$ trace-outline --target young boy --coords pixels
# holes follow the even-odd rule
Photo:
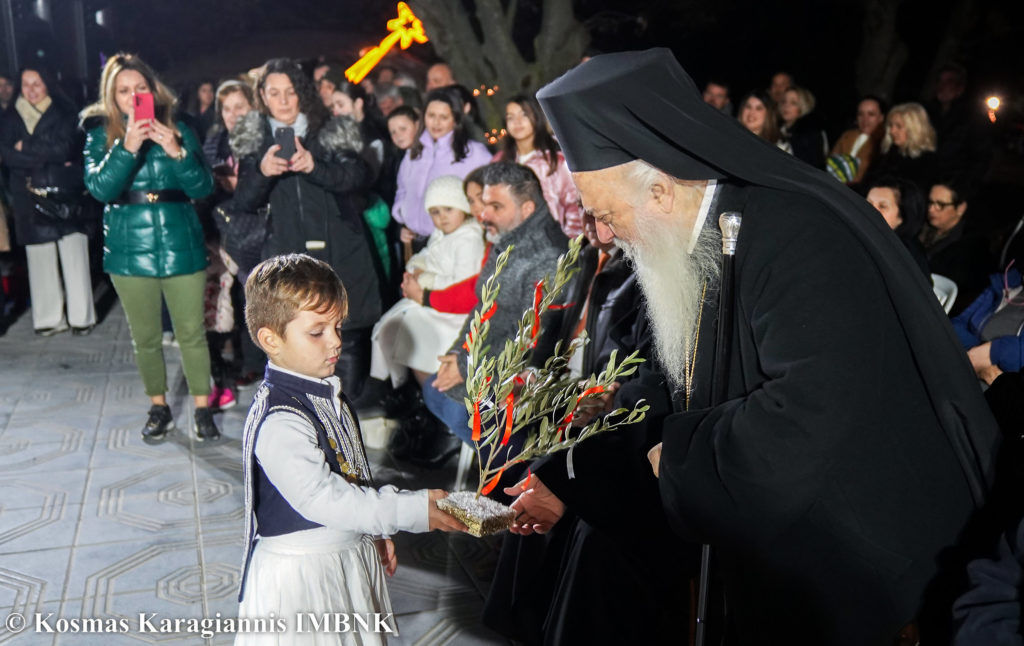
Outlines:
[[[300,253],[270,258],[255,268],[246,282],[246,321],[251,336],[270,358],[265,378],[254,398],[243,434],[247,553],[242,575],[239,617],[262,618],[274,616],[291,623],[299,613],[357,613],[368,615],[371,626],[376,612],[395,630],[383,574],[393,574],[397,565],[393,543],[387,536],[399,531],[466,530],[461,523],[437,509],[434,501],[448,495],[442,490],[404,491],[391,486],[373,489],[355,415],[334,372],[341,348],[340,326],[347,312],[346,290],[328,264]],[[258,644],[266,635],[239,632],[235,644]],[[383,643],[383,634],[363,633],[358,643]],[[353,635],[337,634],[338,644],[351,640]]]

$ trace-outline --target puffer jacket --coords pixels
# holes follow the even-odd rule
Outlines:
[[[435,142],[428,131],[424,131],[419,138],[423,148],[420,156],[414,160],[407,150],[398,170],[397,187],[392,213],[394,219],[420,236],[429,236],[434,230],[433,222],[424,206],[425,191],[433,180],[443,175],[455,175],[462,179],[475,169],[491,162],[491,155],[483,144],[473,140],[467,142],[466,156],[456,162],[452,142],[454,135],[451,131]]]
[[[309,173],[287,172],[279,176],[267,177],[260,172],[260,163],[267,150],[274,142],[269,119],[255,111],[241,117],[230,135],[231,148],[239,164],[237,185],[233,200],[236,210],[252,213],[269,207],[269,233],[264,247],[263,258],[289,253],[306,253],[331,265],[343,282],[349,299],[348,316],[342,328],[348,330],[371,327],[382,314],[381,298],[370,246],[362,219],[365,192],[372,180],[370,167],[360,155],[362,143],[358,125],[349,117],[334,117],[316,130],[309,131],[301,141],[314,158],[314,169]]]
[[[161,277],[189,274],[205,269],[208,263],[201,224],[191,202],[160,202],[152,204],[115,204],[124,191],[182,190],[190,199],[199,199],[212,192],[213,180],[198,141],[192,130],[180,121],[175,124],[182,136],[186,157],[180,161],[168,157],[161,147],[150,141],[144,142],[136,155],[127,151],[119,139],[108,150],[106,124],[100,120],[89,120],[84,126],[87,132],[85,148],[85,185],[97,200],[106,204],[104,211],[104,270],[111,275]]]
[[[81,158],[79,152],[81,141],[76,132],[76,120],[74,107],[56,98],[48,109],[44,112],[33,133],[29,134],[22,118],[13,106],[0,115],[0,159],[10,172],[10,190],[15,222],[14,230],[18,245],[39,244],[55,241],[70,233],[88,232],[87,222],[81,217],[64,222],[37,217],[34,212],[34,203],[26,184],[35,173],[51,165],[67,164],[81,170]],[[81,189],[80,183],[77,187],[56,186],[63,190]],[[22,141],[22,150],[18,151],[14,146],[18,141]]]

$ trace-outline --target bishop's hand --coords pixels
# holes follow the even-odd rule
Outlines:
[[[526,536],[535,533],[543,534],[547,532],[561,519],[565,511],[565,505],[536,475],[532,475],[515,485],[504,489],[505,494],[512,496],[519,494],[517,498],[510,506],[517,514],[510,529],[512,533]]]

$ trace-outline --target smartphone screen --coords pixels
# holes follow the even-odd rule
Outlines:
[[[138,122],[142,120],[155,118],[153,95],[150,93],[139,93],[134,95],[134,120]]]
[[[277,158],[290,159],[296,152],[294,128],[288,127],[281,127],[276,130],[274,137],[275,144],[279,145],[280,149],[276,153]]]

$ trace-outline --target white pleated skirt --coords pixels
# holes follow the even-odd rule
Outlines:
[[[255,546],[239,611],[240,626],[244,626],[246,620],[277,618],[276,626],[267,631],[265,621],[261,632],[237,632],[234,646],[365,646],[386,644],[388,635],[398,635],[385,580],[385,575],[372,537],[348,535],[343,539],[335,532],[320,528],[281,536],[260,538]],[[390,631],[375,629],[375,615],[385,619]],[[364,619],[361,624],[355,617],[358,613]]]
[[[435,373],[440,365],[438,355],[446,354],[456,340],[467,315],[438,312],[431,308],[422,306],[412,300],[403,298],[384,314],[373,328],[370,376],[383,380],[390,378],[394,387],[399,387],[406,381],[408,367],[426,373]]]

